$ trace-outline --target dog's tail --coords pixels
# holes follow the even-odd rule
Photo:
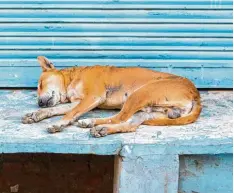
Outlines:
[[[201,112],[202,108],[201,101],[199,96],[197,99],[193,101],[193,105],[192,109],[190,113],[177,118],[173,119],[166,117],[159,118],[152,120],[151,120],[144,122],[144,124],[151,125],[161,126],[172,125],[184,125],[189,124],[195,122],[198,118]]]

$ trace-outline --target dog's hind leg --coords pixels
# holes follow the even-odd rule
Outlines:
[[[130,118],[125,122],[124,122],[117,124],[107,124],[99,125],[95,127],[90,130],[91,135],[95,137],[102,137],[110,134],[119,133],[133,132],[136,131],[137,127],[146,121],[159,118],[165,118],[167,115],[163,113],[155,112],[148,113],[146,112],[137,112]]]
[[[68,112],[76,106],[79,102],[72,102],[74,103],[61,104],[57,106],[54,107],[44,108],[34,112],[28,113],[24,116],[22,118],[22,123],[27,124],[29,124],[41,121],[41,120],[55,116],[62,115],[63,115]]]

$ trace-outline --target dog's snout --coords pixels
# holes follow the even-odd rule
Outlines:
[[[45,95],[38,98],[38,105],[41,107],[50,107],[55,105],[56,103],[56,101],[55,92],[52,92],[51,95]]]
[[[48,102],[51,97],[45,96],[47,97],[42,97],[38,98],[38,104],[40,107],[44,107],[48,106]]]
[[[38,101],[38,105],[41,107],[45,106],[45,105],[42,99],[39,98]]]

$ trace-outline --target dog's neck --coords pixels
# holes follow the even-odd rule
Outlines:
[[[73,67],[69,68],[61,69],[60,71],[62,74],[64,78],[64,80],[65,88],[67,89],[68,87],[74,79],[78,78],[80,77],[78,77],[81,71],[85,68],[87,67]]]
[[[60,93],[60,101],[61,103],[65,103],[69,101],[69,99],[67,97],[67,91],[68,87],[74,79],[78,78],[79,75],[82,69],[84,69],[84,67],[70,67],[72,68],[67,68],[59,70],[59,72],[63,75],[64,83],[65,90],[64,90],[65,92]]]

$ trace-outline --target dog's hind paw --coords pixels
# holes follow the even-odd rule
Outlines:
[[[82,128],[90,128],[94,127],[94,120],[92,119],[83,119],[79,120],[76,122],[72,124]]]
[[[98,126],[94,128],[93,127],[90,131],[90,134],[94,137],[98,137],[96,138],[100,137],[103,137],[107,135],[108,135],[108,128],[104,126]]]

